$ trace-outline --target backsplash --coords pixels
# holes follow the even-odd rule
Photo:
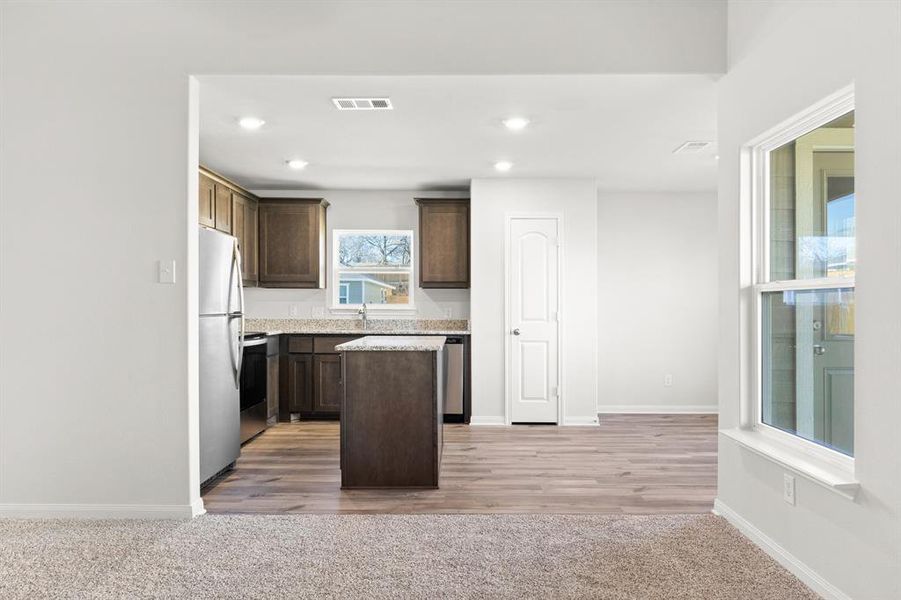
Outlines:
[[[247,331],[273,334],[278,333],[319,333],[330,334],[334,333],[399,334],[422,334],[433,333],[438,334],[469,333],[469,321],[464,319],[399,319],[395,318],[369,319],[365,325],[360,319],[289,319],[267,318],[248,318],[245,325]]]
[[[254,318],[329,319],[358,318],[353,309],[339,309],[333,310],[329,308],[329,289],[305,290],[301,289],[245,288],[245,311],[248,316]],[[468,319],[470,314],[469,289],[426,289],[416,288],[414,298],[415,308],[411,310],[381,310],[375,305],[368,305],[370,315],[378,318],[461,319]]]

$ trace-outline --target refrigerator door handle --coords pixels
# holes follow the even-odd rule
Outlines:
[[[237,345],[237,355],[234,363],[236,388],[240,390],[240,379],[243,360],[245,325],[243,283],[241,273],[241,255],[236,238],[233,249],[232,264],[232,269],[231,277],[236,284],[238,294],[239,310],[239,315],[235,315],[240,319],[240,327]],[[233,288],[230,284],[230,295]]]
[[[232,358],[232,364],[234,381],[236,389],[240,390],[240,376],[243,359],[243,318],[236,315],[228,318],[229,322],[237,318],[242,318],[242,325],[239,329],[237,340],[231,340],[229,345]],[[231,327],[229,324],[229,332],[231,332]]]
[[[239,306],[239,311],[242,316],[242,328],[243,326],[243,317],[245,310],[245,304],[242,273],[242,265],[243,261],[237,240],[236,239],[234,251],[235,257],[235,269],[237,276],[237,283]]]

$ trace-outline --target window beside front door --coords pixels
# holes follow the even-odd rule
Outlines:
[[[759,390],[757,424],[852,457],[854,452],[854,345],[856,246],[854,171],[854,111],[850,110],[839,115],[826,113],[819,125],[772,143],[765,143],[755,148],[755,164],[759,185],[754,202],[759,216],[755,287],[758,326]]]

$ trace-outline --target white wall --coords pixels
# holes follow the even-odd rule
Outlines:
[[[563,249],[564,257],[562,279],[565,292],[561,313],[563,344],[562,392],[564,405],[564,424],[588,424],[596,421],[597,373],[597,315],[594,309],[597,301],[597,204],[596,183],[592,180],[542,179],[477,179],[472,181],[472,282],[471,297],[473,422],[503,423],[505,414],[505,347],[506,341],[504,296],[505,266],[505,217],[509,214],[553,213],[563,215]]]
[[[655,11],[633,3],[485,2],[460,10],[459,2],[228,2],[0,2],[0,129],[3,133],[0,195],[0,510],[113,514],[186,514],[196,505],[196,424],[189,421],[197,406],[196,359],[189,346],[189,332],[196,332],[195,300],[186,278],[196,266],[196,144],[190,143],[189,124],[197,121],[189,100],[190,74],[271,74],[712,73],[723,71],[725,5],[694,0],[660,3]],[[155,284],[157,259],[177,260],[178,284]],[[516,33],[498,44],[498,32],[510,32],[510,11],[516,8]]]
[[[856,82],[856,173],[858,257],[855,361],[855,471],[862,488],[857,501],[850,501],[800,476],[796,484],[796,507],[782,501],[782,468],[720,436],[718,501],[761,533],[807,570],[807,581],[819,581],[818,591],[830,597],[878,600],[901,597],[901,435],[901,320],[898,309],[901,292],[901,235],[901,201],[901,26],[901,2],[809,2],[729,2],[730,69],[719,85],[718,127],[720,162],[719,195],[720,294],[719,395],[721,428],[739,425],[739,397],[748,383],[748,348],[741,341],[749,332],[750,264],[739,249],[751,245],[746,232],[740,229],[740,146],[851,82]]]
[[[717,210],[715,193],[633,193],[603,192],[598,195],[598,404],[600,412],[717,412]],[[664,378],[672,374],[672,386],[664,387]]]
[[[414,230],[415,262],[419,259],[418,208],[413,199],[419,197],[468,197],[470,192],[421,192],[406,190],[378,191],[343,190],[251,190],[261,197],[304,197],[325,198],[330,204],[327,211],[329,276],[332,277],[332,233],[334,229],[410,229]],[[270,288],[246,288],[245,295],[248,315],[252,317],[295,318],[311,318],[317,316],[316,309],[322,309],[326,318],[355,317],[346,311],[330,311],[332,286],[330,280],[325,290],[274,289]],[[414,311],[379,310],[375,307],[370,307],[375,318],[446,318],[465,319],[469,317],[469,289],[423,289],[418,287],[419,267],[414,261]]]

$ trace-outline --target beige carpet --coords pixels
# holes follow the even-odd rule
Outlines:
[[[643,516],[483,515],[207,516],[190,521],[0,521],[0,598],[389,598],[589,598],[612,599],[808,599],[817,597],[721,519],[711,515]]]

